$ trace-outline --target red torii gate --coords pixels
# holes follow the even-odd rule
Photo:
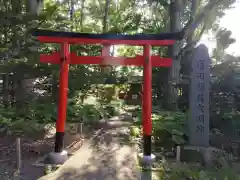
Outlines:
[[[54,52],[50,55],[44,54],[40,55],[40,62],[45,63],[60,64],[59,91],[58,113],[56,125],[55,153],[61,153],[63,150],[63,143],[65,126],[67,106],[68,78],[69,68],[69,64],[90,64],[109,65],[142,66],[144,67],[143,74],[144,79],[143,84],[143,99],[142,103],[143,113],[143,129],[144,151],[144,156],[151,156],[151,143],[152,123],[151,119],[152,107],[152,67],[170,67],[172,64],[172,58],[162,58],[158,56],[152,56],[150,51],[151,45],[158,46],[170,46],[174,44],[176,40],[181,40],[183,37],[183,32],[170,33],[152,34],[123,35],[119,34],[93,34],[83,33],[61,32],[37,29],[33,31],[33,35],[38,37],[38,40],[43,43],[61,43],[61,52]],[[70,52],[70,44],[91,44],[114,45],[120,44],[144,46],[143,56],[139,55],[133,58],[121,57],[113,57],[108,55],[96,56],[77,56],[74,52]]]

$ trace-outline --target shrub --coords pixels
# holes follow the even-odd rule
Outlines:
[[[163,146],[169,146],[169,142],[171,147],[172,146],[183,144],[187,141],[186,140],[185,136],[187,136],[186,122],[187,118],[186,114],[179,112],[159,111],[160,110],[156,111],[154,108],[154,111],[152,115],[152,122],[153,132],[152,134],[156,144]],[[136,126],[141,127],[142,121],[141,115],[142,113],[140,109],[139,108],[136,114],[137,118],[137,120],[135,124]]]
[[[43,104],[36,101],[32,101],[34,102],[29,103],[27,113],[23,114],[19,114],[15,107],[8,107],[0,106],[0,132],[6,133],[10,135],[14,133],[23,134],[27,134],[29,133],[43,130],[45,124],[52,123],[56,122],[57,116],[57,104],[51,103],[47,103]],[[83,121],[87,124],[91,124],[103,118],[108,117],[114,116],[118,113],[122,103],[118,103],[105,105],[98,103],[94,104],[80,104],[70,98],[67,110],[67,122],[78,122]]]
[[[201,168],[194,167],[190,165],[184,164],[179,164],[181,165],[176,165],[178,166],[164,168],[161,172],[158,173],[159,180],[176,180],[180,179],[203,180],[217,180],[215,179],[222,180],[235,180],[239,179],[239,177],[232,169],[228,168],[224,168],[217,170],[209,170],[199,167]]]

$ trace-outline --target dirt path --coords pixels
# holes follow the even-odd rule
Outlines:
[[[136,169],[136,149],[131,145],[127,142],[128,136],[128,129],[131,124],[130,117],[122,116],[113,118],[102,123],[102,129],[101,134],[92,139],[87,142],[85,142],[81,149],[73,156],[62,166],[55,172],[46,176],[41,178],[40,180],[106,180],[135,180],[139,179],[139,173]]]

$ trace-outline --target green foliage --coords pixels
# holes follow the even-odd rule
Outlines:
[[[165,164],[158,173],[159,180],[187,179],[196,180],[217,180],[215,179],[222,180],[235,180],[239,179],[239,177],[232,169],[228,168],[223,168],[216,170],[208,170],[201,167],[197,167],[190,165],[183,164],[171,166],[172,165]]]
[[[185,114],[181,112],[174,112],[166,111],[154,110],[158,108],[154,107],[156,108],[153,108],[152,120],[153,134],[155,142],[156,143],[164,146],[165,145],[171,142],[173,143],[172,146],[174,146],[174,144],[184,144],[185,142],[184,135],[185,137],[187,135],[187,131],[186,126],[187,118],[186,114]],[[137,116],[136,126],[140,127],[142,123],[142,119],[141,117],[142,113],[139,109]]]
[[[230,120],[228,121],[235,120],[239,120],[240,118],[240,112],[238,111],[233,111],[229,113],[224,113],[222,119],[225,120]]]
[[[233,111],[229,113],[223,113],[221,121],[225,123],[226,125],[227,123],[229,127],[229,131],[232,131],[232,135],[234,135],[233,131],[234,132],[236,132],[239,136],[240,134],[240,112],[238,111]]]
[[[109,103],[113,100],[115,95],[116,95],[116,90],[115,85],[107,85],[103,86],[99,86],[99,102],[104,103],[102,104],[107,104]]]
[[[8,107],[0,106],[0,132],[4,132],[10,135],[14,133],[21,134],[27,134],[35,132],[42,131],[46,124],[55,122],[57,118],[57,104],[53,103],[42,103],[38,101],[32,101],[29,105],[27,110],[25,114],[20,114],[15,107]],[[92,124],[98,121],[103,118],[111,117],[115,115],[120,111],[121,107],[121,102],[115,102],[111,104],[106,105],[98,103],[92,104],[80,104],[72,99],[70,99],[69,104],[67,110],[67,122],[82,122],[82,121],[86,124]]]
[[[0,128],[0,132],[4,132],[8,134],[6,135],[11,135],[14,133],[18,134],[18,135],[31,133],[32,132],[37,132],[42,129],[43,129],[44,124],[38,123],[35,118],[36,118],[38,114],[40,116],[38,118],[42,120],[41,118],[43,117],[41,113],[34,114],[35,111],[32,108],[27,115],[26,113],[26,116],[18,116],[18,114],[16,108],[5,108],[2,106],[0,106],[0,120],[1,124]],[[48,119],[48,114],[46,116]],[[40,112],[40,109],[39,111],[36,112]],[[44,112],[42,111],[41,111],[42,113]]]
[[[139,127],[135,126],[131,126],[130,129],[130,135],[133,137],[140,137],[141,133],[141,129]]]
[[[233,38],[232,37],[232,32],[229,30],[225,28],[219,28],[216,32],[215,36],[216,40],[216,47],[213,51],[213,59],[214,57],[217,63],[224,61],[224,57],[226,49],[232,44],[236,42],[237,41]]]

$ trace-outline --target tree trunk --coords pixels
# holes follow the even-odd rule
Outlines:
[[[69,7],[70,11],[69,10],[70,14],[69,13],[70,17],[71,25],[70,27],[70,31],[73,31],[74,27],[74,21],[73,23],[74,17],[74,1],[72,0],[70,0],[70,6],[69,4],[70,9]]]
[[[85,0],[82,0],[80,12],[81,12],[80,16],[81,14],[80,19],[80,30],[82,33],[84,28],[83,28],[84,14],[84,8]]]
[[[164,108],[171,110],[177,109],[178,95],[178,88],[176,88],[176,86],[179,82],[180,61],[179,60],[174,57],[176,57],[180,47],[178,43],[177,43],[171,47],[169,47],[168,52],[168,56],[172,58],[173,58],[173,63],[171,68],[169,68],[168,72],[168,76],[167,81],[165,84],[164,103]],[[180,0],[176,0],[172,2],[169,7],[170,21],[170,32],[174,32],[179,31],[181,27],[180,20],[180,15],[181,11],[180,6]]]
[[[17,112],[19,115],[23,115],[24,113],[24,104],[25,92],[23,86],[23,78],[16,77],[16,82],[15,86],[16,85],[15,89],[16,91],[15,90],[16,98],[16,106]]]
[[[52,76],[52,99],[56,104],[58,97],[58,78],[54,73]]]
[[[6,108],[9,104],[9,97],[8,99],[9,95],[9,90],[8,86],[9,82],[8,74],[2,74],[2,79],[3,83],[2,81],[3,85],[3,103]]]
[[[12,24],[12,31],[13,35],[12,40],[13,48],[17,50],[18,52],[20,48],[20,46],[19,48],[18,33],[18,29],[16,25],[17,24]],[[16,0],[11,0],[12,10],[12,12],[16,17],[20,15],[21,13],[21,5],[20,1]]]
[[[18,111],[19,114],[21,114],[23,113],[24,105],[24,100],[25,94],[24,90],[22,86],[22,78],[20,77],[24,77],[22,73],[20,71],[20,76],[18,71],[18,75],[16,78],[16,76],[14,77],[16,81],[14,82],[16,82],[15,86],[17,86],[13,89],[15,89],[16,99],[16,107]],[[18,40],[19,38],[19,33],[18,35],[19,30],[16,24],[12,24],[12,34],[13,32],[12,41],[12,45],[13,49],[17,52],[17,55],[20,51],[20,45]],[[12,13],[16,16],[22,15],[21,14],[21,2],[17,0],[11,0],[12,9]]]
[[[44,0],[26,0],[26,7],[27,13],[35,15],[38,15],[43,7]]]
[[[103,20],[103,31],[104,33],[107,32],[108,28],[108,14],[109,10],[110,0],[106,0],[105,3],[104,13]]]
[[[185,54],[184,59],[183,57],[182,61],[185,61],[186,64],[188,64],[187,68],[184,75],[190,79],[190,76],[192,64],[192,58],[194,47],[194,42],[193,44],[194,39],[193,38],[194,34],[194,30],[190,32],[186,38],[188,49],[189,49]],[[197,0],[192,0],[191,13],[190,21],[193,21],[195,19],[197,8]],[[183,93],[186,99],[187,107],[188,109],[189,107],[189,97],[190,87],[190,83],[186,86],[184,87],[186,88],[182,90],[184,91]]]
[[[86,95],[84,94],[80,96],[81,105],[82,103],[83,105],[84,101]]]
[[[103,30],[102,28],[103,33],[106,33],[108,29],[108,15],[110,3],[110,0],[106,0],[105,3],[104,13],[103,17],[103,21],[102,26],[103,24]],[[108,45],[104,45],[102,52],[102,55],[106,56],[110,55],[110,46]],[[109,76],[112,70],[112,67],[108,66],[103,66],[103,68],[102,69],[105,74]]]

